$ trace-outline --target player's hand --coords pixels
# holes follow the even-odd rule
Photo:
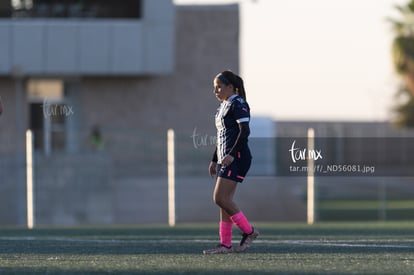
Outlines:
[[[222,163],[223,166],[228,166],[234,161],[234,157],[230,155],[226,155],[223,159],[221,163]]]
[[[209,165],[209,174],[212,178],[213,177],[217,174],[217,163],[212,161],[211,161]]]

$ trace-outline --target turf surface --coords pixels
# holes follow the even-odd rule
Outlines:
[[[256,224],[262,235],[248,252],[239,254],[217,255],[204,255],[200,252],[206,248],[212,248],[217,242],[217,229],[215,224],[178,225],[174,228],[158,225],[153,226],[77,228],[39,228],[32,230],[13,228],[0,228],[0,274],[181,274],[414,274],[414,223],[395,223],[325,223],[309,226],[302,224]],[[239,239],[238,232],[234,230],[235,239]]]

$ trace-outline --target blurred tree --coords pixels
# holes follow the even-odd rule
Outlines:
[[[393,60],[396,71],[402,76],[403,83],[397,94],[397,105],[394,109],[396,116],[395,121],[397,125],[407,127],[414,127],[414,0],[410,0],[406,5],[400,6],[395,6],[400,15],[400,19],[390,19],[391,24],[392,23],[395,36],[393,40],[392,51],[393,49]]]

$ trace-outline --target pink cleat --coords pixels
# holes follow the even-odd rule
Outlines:
[[[236,252],[243,252],[248,248],[249,248],[254,240],[259,236],[259,232],[253,227],[253,229],[252,233],[248,234],[244,233],[242,236],[242,240],[240,241],[240,245],[236,248]]]
[[[216,248],[205,250],[204,249],[203,254],[223,254],[232,253],[232,246],[228,247],[222,244],[220,244],[215,247]]]

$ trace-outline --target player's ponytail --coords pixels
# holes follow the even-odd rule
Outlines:
[[[243,79],[239,76],[231,71],[227,70],[228,71],[224,71],[219,74],[220,75],[224,76],[224,77],[227,81],[228,82],[233,85],[234,88],[236,93],[245,100],[246,100],[246,91],[245,91]]]
[[[235,75],[235,76],[237,80],[237,82],[236,93],[245,100],[246,100],[246,94],[244,86],[244,83],[241,77],[237,75]]]

